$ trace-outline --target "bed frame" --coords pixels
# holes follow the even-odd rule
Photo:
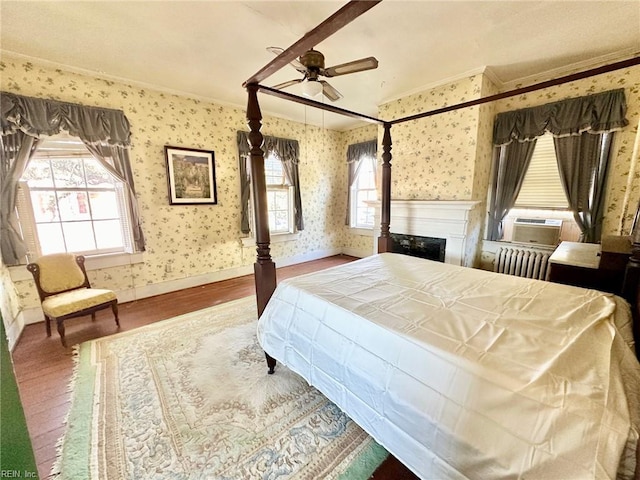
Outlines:
[[[266,78],[378,4],[381,0],[364,1],[352,0],[308,33],[243,83],[248,93],[247,122],[249,129],[250,158],[252,173],[251,179],[254,194],[253,198],[255,215],[257,258],[254,267],[258,314],[261,315],[276,287],[276,269],[270,254],[270,238],[267,213],[267,199],[264,173],[263,136],[260,132],[262,117],[258,100],[258,92],[383,126],[382,151],[381,220],[381,231],[378,240],[378,253],[392,252],[392,239],[390,235],[392,137],[390,129],[393,125],[482,104],[543,89],[640,64],[640,56],[521,88],[437,109],[390,121],[386,121],[274,89],[260,84]],[[640,359],[640,222],[635,221],[632,234],[632,252],[626,270],[622,295],[632,305],[634,314],[634,334],[636,341],[636,351]],[[276,361],[265,352],[270,375],[274,372]],[[640,207],[635,218],[640,215]]]

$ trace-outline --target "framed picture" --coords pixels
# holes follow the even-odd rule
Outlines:
[[[190,149],[179,147],[165,146],[165,153],[167,165],[168,178],[169,200],[171,205],[182,204],[186,205],[201,204],[217,204],[214,152],[195,149]]]

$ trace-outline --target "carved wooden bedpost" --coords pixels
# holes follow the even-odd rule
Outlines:
[[[257,97],[258,85],[250,84],[246,87],[248,92],[247,121],[250,131],[248,136],[250,147],[250,157],[253,206],[255,214],[255,234],[257,249],[257,258],[254,267],[258,315],[260,316],[264,310],[276,287],[276,269],[270,254],[270,238],[268,218],[267,196],[264,163],[264,154],[262,148],[263,136],[260,132],[262,117]],[[276,361],[265,352],[270,374],[274,373]]]
[[[631,235],[632,245],[632,252],[627,264],[625,274],[622,293],[624,298],[629,302],[632,308],[633,320],[633,330],[637,357],[640,359],[640,223],[635,221],[634,230]],[[640,213],[640,206],[638,210]]]
[[[383,150],[382,158],[383,162],[382,169],[381,200],[381,232],[378,241],[378,253],[392,252],[392,238],[390,237],[391,181],[391,161],[392,157],[391,150],[392,143],[390,130],[391,128],[391,123],[384,123],[384,132],[382,144]]]

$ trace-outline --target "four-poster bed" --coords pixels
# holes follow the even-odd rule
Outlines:
[[[640,478],[640,368],[633,352],[633,322],[628,305],[617,297],[587,290],[412,259],[393,254],[390,230],[392,125],[492,101],[639,64],[637,58],[519,89],[387,122],[259,85],[262,80],[379,2],[350,2],[244,83],[248,93],[247,113],[256,223],[257,260],[254,266],[259,319],[259,339],[265,351],[270,374],[274,372],[276,357],[322,391],[409,468],[422,477],[469,478],[519,477],[558,478]],[[276,284],[275,267],[270,254],[258,92],[382,125],[381,233],[378,242],[378,255],[345,266]],[[637,320],[640,271],[640,225],[636,225],[632,235],[633,248],[624,283],[624,293]]]

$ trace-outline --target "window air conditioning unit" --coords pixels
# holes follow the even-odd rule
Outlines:
[[[562,224],[562,220],[558,219],[521,218],[520,218],[516,218],[513,227],[512,242],[527,243],[543,245],[557,245],[559,241]]]

